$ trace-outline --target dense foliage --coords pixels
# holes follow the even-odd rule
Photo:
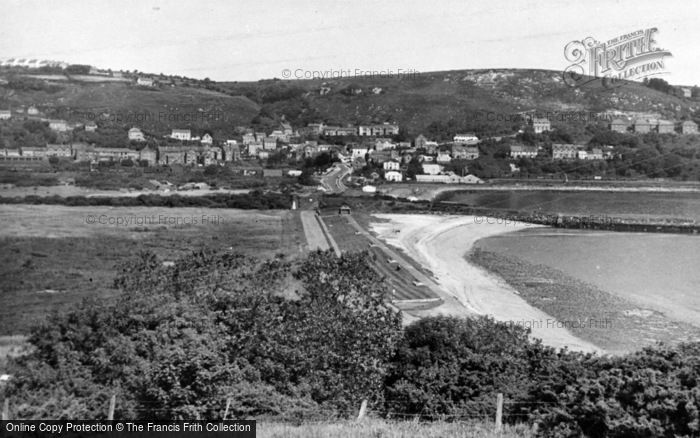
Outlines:
[[[140,195],[136,197],[102,196],[93,197],[79,196],[46,196],[0,197],[0,204],[43,204],[77,206],[111,206],[186,207],[225,208],[250,209],[288,209],[291,205],[291,201],[287,195],[276,193],[264,193],[260,191],[254,191],[247,194],[214,194],[203,196],[188,196],[172,195],[168,196],[152,195]]]
[[[271,416],[289,418],[344,416],[366,398],[374,405],[382,404],[382,385],[389,357],[400,334],[400,315],[383,305],[383,291],[362,253],[337,259],[330,254],[318,252],[294,266],[280,258],[262,262],[236,255],[198,253],[164,268],[152,254],[144,254],[127,265],[115,283],[123,292],[114,304],[90,302],[63,316],[55,315],[31,333],[32,353],[18,360],[10,396],[21,402],[14,413],[16,418],[104,418],[106,402],[113,392],[118,395],[117,418],[221,418],[227,397],[231,399],[232,417]]]
[[[166,267],[152,254],[144,253],[124,266],[114,285],[122,291],[114,303],[88,301],[65,315],[55,315],[32,331],[30,353],[13,361],[11,372],[14,376],[6,392],[13,400],[13,418],[105,418],[109,396],[117,394],[117,417],[138,419],[221,418],[227,398],[231,401],[230,416],[300,420],[352,416],[365,398],[374,413],[392,418],[444,419],[450,421],[494,418],[496,393],[504,394],[504,422],[535,424],[542,436],[641,437],[700,435],[700,343],[653,347],[623,357],[605,357],[553,349],[529,338],[529,331],[518,325],[497,322],[489,318],[427,317],[401,330],[401,317],[384,304],[384,289],[364,252],[335,258],[330,252],[316,252],[294,263],[281,256],[265,262],[232,254],[195,253]]]

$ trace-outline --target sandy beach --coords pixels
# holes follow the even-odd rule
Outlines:
[[[506,223],[473,216],[404,215],[400,214],[375,214],[376,218],[387,221],[371,223],[371,229],[380,239],[400,249],[432,271],[438,284],[448,293],[456,297],[464,306],[464,315],[488,315],[499,321],[510,322],[532,328],[532,337],[541,339],[545,344],[558,348],[567,347],[571,350],[603,352],[600,348],[573,335],[565,328],[566,322],[558,321],[544,312],[531,306],[511,287],[499,278],[479,267],[472,265],[465,259],[465,255],[477,240],[499,234],[518,230],[535,225],[510,222]]]

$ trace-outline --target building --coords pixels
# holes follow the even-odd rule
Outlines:
[[[213,145],[213,139],[211,135],[209,133],[205,133],[201,140],[200,141],[201,144],[210,146]]]
[[[533,117],[532,122],[533,129],[536,134],[539,134],[547,131],[551,131],[551,125],[550,121],[546,118],[534,118]]]
[[[39,110],[34,106],[30,106],[27,111],[27,114],[30,115],[34,116],[39,115]]]
[[[687,135],[698,134],[698,125],[694,122],[689,120],[681,123],[681,133]]]
[[[387,161],[383,163],[383,169],[386,171],[398,171],[400,168],[400,164],[396,161],[391,160],[393,161]]]
[[[587,159],[590,160],[602,160],[605,158],[604,157],[602,149],[598,148],[593,148],[592,150],[587,153]]]
[[[578,158],[578,154],[579,146],[572,144],[552,144],[552,158],[555,160],[572,160]]]
[[[473,175],[467,175],[463,177],[457,175],[453,173],[448,174],[428,175],[416,175],[416,181],[419,182],[435,183],[454,184],[480,184],[484,181],[478,178]]]
[[[414,147],[417,149],[424,149],[426,148],[427,138],[423,135],[421,134],[415,138],[414,143]]]
[[[616,132],[625,133],[628,129],[628,125],[629,125],[627,121],[622,119],[614,119],[610,124],[610,130]]]
[[[347,204],[343,204],[343,205],[339,207],[338,213],[339,215],[348,214],[348,215],[351,214],[351,209]]]
[[[646,119],[636,119],[634,122],[634,132],[637,133],[647,133],[651,132],[652,124]]]
[[[399,126],[395,124],[386,122],[381,124],[363,125],[359,125],[357,129],[357,135],[364,136],[379,136],[390,137],[399,134]]]
[[[423,173],[427,175],[437,175],[441,173],[444,167],[438,164],[427,163],[423,163],[422,166]]]
[[[144,77],[139,77],[137,80],[137,85],[141,86],[152,87],[155,85],[153,79]]]
[[[350,136],[357,135],[357,128],[355,127],[326,126],[322,128],[322,132],[324,136]]]
[[[46,148],[47,150],[47,156],[53,156],[61,158],[69,158],[73,156],[71,145],[57,144],[47,144]]]
[[[242,135],[242,142],[245,146],[246,145],[256,142],[256,138],[254,134],[252,133],[247,133]]]
[[[535,158],[538,154],[538,149],[536,146],[520,145],[510,145],[510,158],[514,159],[527,158]]]
[[[223,155],[223,160],[227,162],[236,161],[241,161],[241,156],[240,147],[236,141],[237,140],[228,140],[222,145]]]
[[[659,134],[674,134],[675,132],[675,123],[667,120],[659,120],[657,127],[657,130]]]
[[[0,110],[0,120],[6,120],[10,119],[12,115],[10,110]]]
[[[157,164],[157,150],[153,149],[147,146],[139,151],[139,159],[148,163],[149,166],[153,166]]]
[[[324,127],[324,123],[311,123],[306,126],[309,130],[311,135],[321,135],[323,131]]]
[[[277,140],[273,137],[265,137],[262,141],[262,145],[264,150],[275,150],[277,147]]]
[[[384,175],[385,180],[391,182],[400,182],[404,179],[401,173],[397,171],[386,171]]]
[[[292,124],[290,124],[286,122],[282,122],[280,125],[281,130],[284,136],[292,136],[294,133],[294,131],[291,125]]]
[[[454,143],[460,144],[473,145],[480,143],[478,138],[475,134],[471,133],[465,133],[463,134],[456,134],[453,138]]]
[[[478,147],[472,146],[467,146],[456,144],[458,145],[453,145],[452,150],[452,158],[454,159],[473,160],[479,158],[479,151]]]
[[[145,141],[145,138],[143,133],[139,128],[133,127],[128,131],[128,137],[129,141],[134,141],[141,142]]]
[[[62,120],[49,120],[49,128],[52,130],[59,132],[64,132],[68,131],[68,124],[66,121]]]
[[[88,132],[96,132],[98,127],[96,123],[94,122],[90,122],[85,125],[85,131]]]
[[[691,98],[692,96],[692,92],[691,88],[684,87],[680,89],[684,98]]]
[[[171,134],[170,137],[181,141],[190,141],[192,137],[191,132],[191,130],[187,129],[173,129]]]
[[[375,150],[377,151],[381,151],[385,150],[394,149],[396,148],[396,146],[390,139],[384,138],[377,138],[375,141]]]
[[[447,152],[439,152],[437,156],[435,161],[438,163],[447,163],[451,162],[452,158]]]
[[[369,147],[365,146],[353,146],[351,149],[351,158],[354,160],[360,158],[364,158],[368,153],[369,155],[370,151]]]
[[[48,151],[46,147],[33,147],[21,146],[21,155],[24,157],[36,157],[45,158],[48,156],[47,153]]]

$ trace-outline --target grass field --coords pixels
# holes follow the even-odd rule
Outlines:
[[[196,250],[228,250],[260,257],[269,257],[281,252],[293,258],[305,249],[305,241],[298,213],[289,211],[265,211],[188,208],[71,207],[38,205],[4,205],[0,211],[0,244],[4,250],[0,253],[0,335],[24,334],[31,324],[45,316],[49,310],[63,309],[88,296],[108,299],[117,293],[112,284],[118,265],[142,250],[151,250],[164,260],[173,260]],[[117,218],[133,221],[128,225],[116,225]],[[155,223],[143,224],[144,218],[154,219]]]
[[[430,438],[460,438],[464,437],[477,438],[488,438],[492,437],[509,438],[527,438],[536,436],[528,425],[505,426],[502,432],[495,433],[493,423],[473,421],[448,423],[442,422],[391,421],[387,420],[369,419],[361,422],[345,422],[293,425],[281,423],[271,423],[259,422],[257,428],[257,437],[262,438],[395,438],[413,437]]]

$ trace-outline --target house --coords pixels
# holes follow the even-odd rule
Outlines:
[[[145,138],[143,133],[139,128],[133,127],[128,131],[128,137],[129,141],[134,141],[141,142],[145,141]]]
[[[610,130],[616,132],[624,133],[627,132],[628,128],[628,123],[626,120],[620,119],[614,119],[610,124]]]
[[[12,115],[10,110],[0,110],[0,120],[6,120],[10,119]]]
[[[351,147],[351,158],[354,160],[360,158],[364,158],[370,151],[369,147],[368,147],[364,145],[360,146],[356,146]]]
[[[62,158],[68,158],[72,157],[72,150],[71,145],[55,144],[47,144],[46,148],[47,150],[47,156],[54,156]]]
[[[24,157],[38,157],[43,158],[47,157],[47,153],[48,151],[46,147],[35,147],[21,146],[21,155]]]
[[[457,144],[452,146],[452,158],[454,159],[473,160],[479,158],[479,151],[478,147],[472,146],[466,146]]]
[[[324,126],[322,132],[324,136],[348,136],[357,135],[357,128],[353,127],[328,126]]]
[[[427,163],[423,163],[422,166],[423,173],[429,175],[437,175],[441,173],[444,167],[438,164]]]
[[[588,152],[584,150],[578,150],[577,153],[577,159],[581,160],[585,160],[588,159]]]
[[[539,134],[546,131],[551,131],[551,125],[550,121],[546,118],[534,118],[533,117],[532,122],[533,129],[536,134]]]
[[[377,151],[381,151],[389,149],[395,149],[396,145],[389,139],[385,138],[379,138],[375,140],[375,150]]]
[[[34,116],[39,114],[39,110],[34,106],[30,106],[27,111],[27,114],[30,115]]]
[[[213,140],[212,136],[208,133],[205,133],[200,141],[201,144],[210,146],[213,144]]]
[[[419,136],[415,138],[414,143],[414,147],[418,149],[425,149],[426,147],[427,139],[424,135],[420,134]]]
[[[425,144],[425,149],[426,153],[432,155],[436,154],[436,153],[438,149],[438,143],[434,141],[427,141]]]
[[[339,215],[348,214],[348,215],[351,214],[351,208],[346,204],[344,204],[340,206],[338,212]]]
[[[681,131],[683,135],[697,134],[698,132],[698,126],[695,122],[688,120],[681,123]]]
[[[473,175],[469,175],[462,177],[455,174],[451,172],[452,173],[447,174],[433,175],[416,175],[416,181],[421,182],[453,184],[480,184],[484,181],[478,178]]]
[[[383,169],[386,171],[398,171],[400,168],[400,164],[396,161],[391,160],[393,161],[387,161],[383,163]]]
[[[652,124],[646,119],[636,119],[633,124],[635,133],[649,133],[651,130]]]
[[[578,158],[578,152],[579,146],[572,144],[552,144],[552,158],[556,160],[572,160]]]
[[[62,120],[49,120],[49,128],[52,130],[59,132],[64,132],[68,131],[68,124],[66,121]]]
[[[227,140],[221,147],[223,151],[223,160],[227,162],[236,161],[241,161],[241,156],[240,147],[236,140]]]
[[[0,150],[0,156],[11,157],[21,157],[21,153],[20,149],[9,149],[5,148],[7,149]]]
[[[280,125],[283,135],[288,136],[292,136],[294,133],[292,126],[288,123],[283,121]]]
[[[257,156],[258,152],[259,149],[260,151],[263,147],[262,143],[258,142],[247,143],[247,152],[249,156]]]
[[[439,152],[436,158],[436,162],[439,163],[447,163],[451,162],[452,158],[447,152]]]
[[[324,124],[322,123],[311,123],[307,125],[307,127],[310,131],[311,135],[319,135],[323,132]]]
[[[431,155],[419,155],[418,158],[419,162],[433,162],[435,161],[435,157]]]
[[[527,158],[535,158],[538,154],[538,149],[536,146],[520,145],[510,145],[510,156],[512,159]]]
[[[262,143],[264,151],[265,150],[275,150],[277,147],[277,140],[273,137],[264,137]]]
[[[692,92],[691,88],[684,87],[680,89],[684,98],[691,98],[692,96]]]
[[[386,181],[393,182],[401,182],[403,178],[402,174],[400,172],[396,171],[387,171],[389,172],[385,172],[384,177]]]
[[[148,146],[139,151],[139,159],[148,163],[149,166],[153,166],[157,164],[157,150],[153,149]]]
[[[150,78],[143,77],[139,77],[137,80],[137,85],[141,86],[152,87],[154,86],[154,80]]]
[[[602,149],[598,148],[593,148],[592,150],[587,153],[587,158],[585,159],[592,160],[603,160],[604,158]]]
[[[189,141],[192,139],[191,130],[187,129],[173,129],[171,134],[170,137],[181,141]]]
[[[90,122],[85,125],[85,131],[88,132],[96,132],[98,127],[96,123],[94,122]]]
[[[242,136],[242,142],[245,146],[246,145],[256,142],[256,138],[254,134],[252,133],[247,133]]]
[[[674,134],[675,132],[675,123],[667,120],[659,120],[657,127],[657,130],[659,134]]]
[[[399,126],[395,124],[386,122],[381,124],[363,125],[359,125],[357,128],[357,135],[362,136],[383,136],[388,137],[396,135],[399,133]]]
[[[453,138],[454,143],[460,144],[473,145],[480,143],[478,138],[475,134],[471,133],[465,133],[463,134],[456,134]]]

